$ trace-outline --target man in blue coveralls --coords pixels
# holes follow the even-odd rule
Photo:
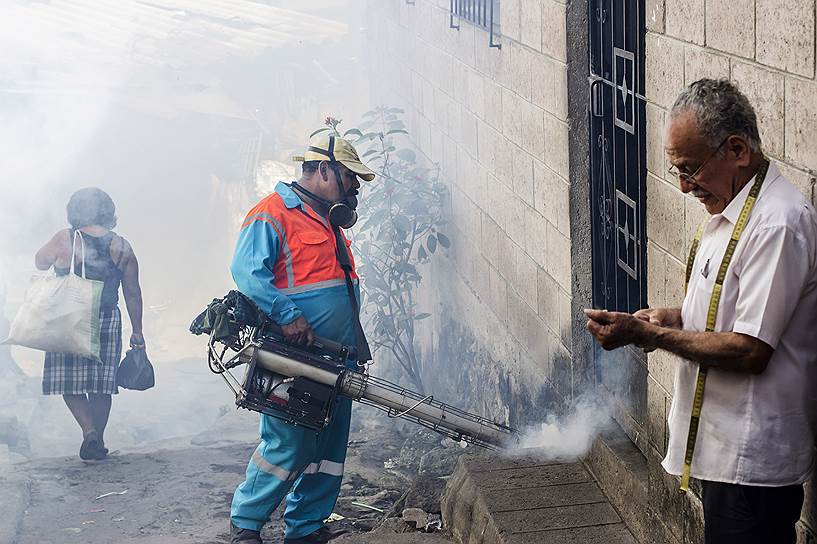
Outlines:
[[[372,181],[374,172],[362,164],[354,147],[344,139],[324,133],[313,137],[303,157],[303,172],[299,181],[291,184],[279,183],[272,194],[266,197],[249,212],[240,231],[231,268],[233,278],[239,290],[250,298],[274,321],[281,326],[285,341],[309,346],[317,335],[347,345],[360,345],[358,311],[359,289],[348,242],[345,247],[352,267],[346,275],[339,262],[334,228],[349,228],[356,218],[357,193],[361,180]],[[231,543],[261,544],[260,532],[263,525],[286,496],[285,544],[323,544],[336,536],[323,522],[331,514],[339,494],[346,454],[352,401],[340,396],[333,420],[326,429],[319,433],[261,414],[260,427],[261,441],[248,464],[245,481],[236,489],[231,506]]]

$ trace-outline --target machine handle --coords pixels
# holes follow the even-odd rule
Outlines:
[[[345,352],[349,358],[356,358],[356,349],[352,346],[347,346],[329,339],[316,336],[312,347],[322,351],[324,351],[336,356],[342,356]],[[271,331],[283,337],[283,333],[281,327],[277,324],[269,321],[268,326]]]

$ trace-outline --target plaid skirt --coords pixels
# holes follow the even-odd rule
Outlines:
[[[42,386],[44,395],[76,395],[88,393],[103,394],[117,394],[116,373],[121,358],[122,344],[122,334],[121,315],[118,306],[111,310],[100,312],[100,361],[69,353],[46,352]]]

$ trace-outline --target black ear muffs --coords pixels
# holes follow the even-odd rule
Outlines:
[[[350,206],[344,202],[338,202],[331,205],[328,213],[330,224],[345,229],[352,227],[357,222],[358,216],[357,212]]]
[[[332,204],[329,209],[329,220],[331,225],[346,229],[351,227],[357,222],[358,216],[354,208],[348,203],[342,181],[340,169],[336,163],[331,163],[331,167],[335,175],[338,188],[341,196],[341,200]]]
[[[327,165],[331,168],[335,176],[336,181],[341,199],[335,202],[322,198],[308,191],[296,183],[292,183],[295,188],[327,206],[330,224],[334,226],[346,229],[351,227],[356,223],[358,216],[353,206],[349,204],[342,180],[341,172],[334,154],[335,137],[330,134],[329,141],[329,150],[323,150],[319,148],[310,147],[310,150],[329,157],[329,162],[323,161],[319,166],[319,171],[321,176],[324,181],[328,181]]]

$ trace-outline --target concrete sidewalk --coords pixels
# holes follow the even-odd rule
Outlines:
[[[473,544],[526,544],[544,542],[551,544],[638,544],[584,465],[579,462],[558,463],[539,460],[532,449],[531,452],[514,458],[480,455],[468,455],[461,457],[443,498],[442,511],[445,526],[450,530],[458,541]]]

